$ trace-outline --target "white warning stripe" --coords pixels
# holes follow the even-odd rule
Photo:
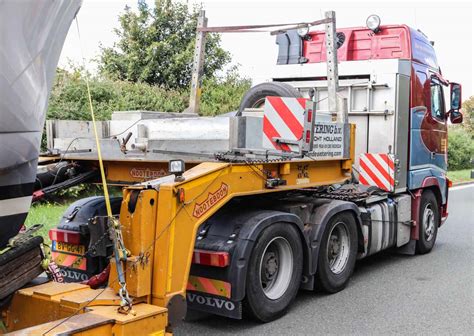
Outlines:
[[[266,134],[263,134],[263,147],[266,148],[275,148],[272,142],[271,143],[271,139],[268,138]]]
[[[276,110],[273,106],[271,102],[267,99],[265,102],[264,113],[268,121],[273,127],[277,131],[281,138],[291,140],[298,140],[285,121]],[[303,127],[304,113],[305,110],[298,101],[299,98],[279,97],[284,105],[288,108],[302,127]],[[274,149],[275,147],[269,138],[264,133],[263,140],[263,148],[270,148]],[[294,145],[287,145],[293,151],[297,151],[299,150],[298,146]]]
[[[368,167],[371,171],[366,173],[371,174],[372,174],[376,177],[381,181],[386,190],[390,190],[390,184],[378,169],[377,167],[373,165],[371,161],[365,156],[362,156],[361,159]],[[378,186],[377,182],[376,184],[373,178],[370,179],[375,183],[374,185]]]
[[[270,123],[272,124],[274,128],[275,128],[282,138],[289,139],[295,139],[295,137],[291,130],[271,104],[272,103],[268,102],[265,105],[265,115]]]
[[[382,159],[381,155],[376,154],[372,154],[372,156],[381,166],[385,168],[389,175],[390,176],[393,178],[394,174],[394,172],[387,162],[386,162]],[[388,159],[391,161],[393,161],[391,155],[387,155]]]
[[[277,131],[280,135],[281,138],[291,140],[297,140],[290,128],[288,126],[275,109],[271,103],[267,100],[265,104],[264,113],[270,123]],[[268,139],[265,133],[264,135],[264,144],[263,144],[265,148],[276,148],[271,142],[272,139]],[[292,145],[288,145],[292,151],[298,151],[298,146]],[[284,101],[285,105],[288,102]],[[265,141],[266,138],[269,141]],[[270,142],[270,144],[267,143]]]
[[[304,114],[305,110],[301,105],[298,100],[298,98],[293,98],[283,97],[282,100],[284,103],[289,109],[298,121],[303,128]]]
[[[382,189],[389,191],[394,191],[394,180],[395,178],[394,169],[389,166],[394,163],[394,159],[393,155],[389,154],[381,154],[367,153],[365,154],[361,154],[359,158],[360,164],[360,168],[361,184],[370,185],[376,186]],[[389,162],[383,159],[386,157]]]
[[[10,199],[0,200],[0,217],[4,216],[8,216],[17,214],[28,213],[32,200],[32,196],[26,196],[24,197],[14,198]]]
[[[361,168],[360,169],[360,175],[367,181],[368,185],[377,186],[377,182],[376,184],[375,181],[373,181],[371,177],[365,169]]]

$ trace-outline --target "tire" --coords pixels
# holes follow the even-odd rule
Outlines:
[[[335,293],[340,291],[345,288],[353,272],[357,255],[357,234],[356,221],[350,213],[346,212],[334,216],[328,223],[323,234],[318,259],[317,285],[329,293]]]
[[[247,272],[246,295],[244,302],[245,312],[258,321],[267,322],[274,320],[285,314],[296,295],[300,286],[303,266],[303,252],[301,240],[298,231],[293,225],[286,223],[275,223],[262,231],[253,248]]]
[[[268,82],[259,84],[249,89],[246,93],[242,99],[237,115],[241,115],[243,110],[246,108],[257,108],[263,106],[266,97],[269,96],[292,97],[300,98],[302,96],[299,91],[290,85],[285,83],[275,82]]]
[[[420,203],[419,220],[419,238],[416,243],[416,250],[418,254],[425,254],[430,252],[434,246],[437,236],[438,229],[440,221],[440,218],[438,202],[434,194],[431,190],[425,190],[422,194]]]

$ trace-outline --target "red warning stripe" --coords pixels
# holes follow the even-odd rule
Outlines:
[[[359,177],[359,182],[364,185],[370,185],[370,184],[361,173]]]
[[[299,104],[300,104],[303,109],[306,109],[306,103],[307,99],[305,98],[298,98],[297,100]]]
[[[295,136],[298,140],[302,137],[303,129],[301,122],[297,119],[292,111],[288,107],[284,102],[281,97],[269,97],[272,98],[267,101],[272,105],[274,109],[279,115]]]
[[[379,156],[387,163],[392,170],[394,170],[394,164],[393,159],[392,161],[389,157],[389,155],[385,154],[380,154]]]
[[[266,116],[264,116],[263,123],[263,128],[264,132],[267,137],[277,149],[280,149],[286,151],[291,151],[291,150],[288,145],[284,144],[277,144],[274,140],[273,142],[273,138],[279,138],[281,137],[277,130],[275,129]]]
[[[394,181],[387,170],[387,168],[383,167],[371,153],[366,153],[366,157],[377,169],[379,173],[383,175],[384,178],[388,181],[391,186],[394,184]],[[387,164],[391,161],[386,158],[384,160]],[[386,155],[378,155],[382,158],[388,156]],[[388,160],[388,162],[387,163],[386,159]],[[393,161],[392,164],[393,166]]]
[[[367,166],[363,160],[360,160],[360,167],[362,171],[363,169],[368,176],[373,180],[378,187],[384,190],[387,188],[385,184],[377,177],[375,173],[371,171],[369,167]],[[369,185],[369,183],[366,184]]]
[[[231,284],[227,282],[220,280],[190,275],[188,279],[187,290],[196,291],[207,293],[219,296],[223,296],[229,298],[231,297]]]
[[[81,256],[71,255],[59,252],[52,251],[51,254],[53,261],[58,265],[64,267],[68,267],[83,270],[85,271],[87,267],[87,259]]]

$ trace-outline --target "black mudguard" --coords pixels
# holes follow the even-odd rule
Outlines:
[[[279,222],[285,222],[296,226],[299,230],[303,244],[304,258],[303,280],[301,285],[303,289],[313,290],[314,286],[314,278],[317,268],[320,242],[325,228],[332,216],[344,211],[352,212],[358,224],[359,239],[358,244],[359,251],[363,251],[362,223],[357,205],[351,202],[337,200],[318,199],[308,202],[291,202],[278,204],[278,210],[258,210],[254,209],[244,210],[234,207],[224,208],[202,225],[198,233],[195,248],[204,250],[219,251],[227,251],[231,257],[230,265],[224,269],[215,267],[209,267],[192,264],[191,274],[225,281],[231,283],[231,300],[237,302],[244,300],[246,288],[247,265],[255,242],[263,230],[270,225]],[[311,205],[301,212],[301,204]]]
[[[215,279],[223,280],[231,284],[231,299],[234,301],[241,301],[245,295],[245,287],[247,272],[247,265],[255,242],[262,231],[271,224],[278,222],[285,222],[291,225],[295,225],[300,231],[302,240],[305,240],[303,232],[304,228],[303,223],[299,217],[293,214],[274,210],[252,210],[244,211],[235,209],[225,209],[214,216],[201,226],[195,245],[195,249],[199,249],[217,251],[227,251],[231,256],[230,265],[224,269],[215,267],[209,267],[193,264],[191,270],[192,275],[208,277]],[[307,245],[306,241],[303,246]]]
[[[325,228],[331,218],[339,213],[347,211],[351,212],[356,220],[358,236],[358,252],[364,252],[364,244],[362,232],[362,222],[359,209],[356,204],[348,201],[334,200],[323,199],[318,200],[315,208],[311,215],[311,222],[313,227],[310,231],[310,235],[309,239],[311,254],[311,262],[309,265],[309,272],[313,277],[317,270],[319,251],[323,234],[324,234]]]

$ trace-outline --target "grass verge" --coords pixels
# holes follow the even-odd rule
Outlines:
[[[472,169],[462,169],[464,170],[448,171],[447,174],[448,178],[455,184],[459,183],[468,182],[474,182],[474,179],[470,178],[471,170]]]
[[[39,231],[40,235],[44,238],[45,242],[50,242],[48,231],[52,228],[56,226],[59,222],[63,213],[68,207],[69,203],[65,204],[51,203],[42,203],[31,206],[30,210],[27,218],[25,224],[28,227],[35,224],[43,224],[43,227]]]

